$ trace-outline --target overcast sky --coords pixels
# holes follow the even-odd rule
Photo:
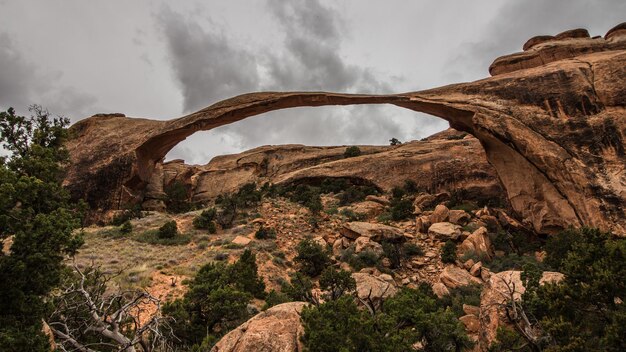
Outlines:
[[[0,108],[14,107],[23,114],[31,104],[41,104],[55,114],[70,117],[73,122],[101,112],[122,112],[128,116],[161,119],[175,118],[210,105],[222,99],[252,91],[324,90],[342,92],[392,93],[417,90],[488,77],[488,65],[498,56],[520,50],[523,43],[533,35],[552,34],[578,27],[587,28],[592,35],[604,35],[608,29],[626,20],[626,0],[517,0],[433,1],[399,0],[374,1],[274,0],[172,1],[122,0],[91,1],[77,0],[0,0]],[[196,133],[170,152],[167,159],[182,158],[191,163],[206,163],[215,155],[238,152],[261,145],[292,143],[313,145],[386,144],[393,136],[403,141],[421,138],[448,127],[445,121],[392,106],[296,108],[264,114],[207,132]]]

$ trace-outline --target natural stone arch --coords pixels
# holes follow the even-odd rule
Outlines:
[[[425,91],[388,95],[371,95],[318,92],[252,93],[229,99],[175,120],[161,121],[128,118],[118,115],[95,116],[79,122],[72,127],[74,138],[68,145],[73,161],[66,183],[76,197],[86,197],[93,206],[115,208],[125,199],[141,198],[144,187],[149,181],[155,166],[173,146],[197,131],[208,130],[268,111],[301,106],[369,104],[391,104],[440,117],[450,122],[451,127],[470,133],[480,140],[506,191],[512,207],[524,221],[539,232],[550,233],[567,226],[590,225],[625,234],[626,177],[624,152],[626,89],[626,35],[612,34],[611,39],[561,38],[535,45],[527,52],[497,59],[491,69],[497,76],[470,83],[452,85]]]

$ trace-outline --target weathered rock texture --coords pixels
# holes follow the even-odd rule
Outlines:
[[[260,185],[268,182],[276,184],[296,182],[315,182],[325,178],[344,178],[358,184],[367,184],[388,192],[392,187],[402,185],[406,179],[414,180],[419,188],[435,193],[444,190],[462,190],[467,197],[491,199],[502,196],[503,192],[493,168],[487,161],[483,150],[478,140],[464,133],[450,129],[432,136],[426,140],[409,142],[398,146],[360,146],[362,156],[344,159],[345,146],[329,147],[315,147],[299,145],[266,146],[253,149],[242,153],[215,157],[206,165],[186,165],[180,160],[158,164],[146,189],[144,202],[163,198],[163,189],[175,180],[187,185],[191,200],[195,202],[209,201],[221,194],[235,191],[245,183],[254,182]]]
[[[168,121],[129,118],[117,115],[95,116],[76,123],[72,128],[73,138],[68,144],[73,163],[65,181],[75,197],[85,197],[92,206],[107,208],[118,206],[127,199],[142,201],[148,184],[158,172],[158,166],[170,149],[196,131],[207,130],[269,111],[300,106],[367,104],[391,104],[440,117],[450,122],[451,127],[471,134],[477,138],[485,149],[487,158],[496,170],[513,208],[523,221],[542,233],[551,233],[567,226],[591,225],[626,236],[626,157],[624,146],[626,131],[626,32],[620,26],[603,38],[589,39],[578,31],[568,32],[527,45],[527,51],[497,59],[490,68],[493,77],[473,82],[446,86],[425,91],[388,95],[345,94],[320,92],[254,93],[231,98],[181,118]]]
[[[302,351],[303,347],[300,341],[300,336],[304,332],[300,321],[300,314],[306,303],[302,302],[290,302],[275,306],[257,315],[241,325],[227,334],[213,347],[212,352],[229,352],[262,351],[268,352],[273,351]]]

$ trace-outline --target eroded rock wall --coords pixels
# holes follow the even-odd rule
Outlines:
[[[602,38],[586,38],[580,30],[558,35],[554,38],[527,46],[527,51],[497,59],[490,70],[495,76],[474,82],[447,86],[424,91],[390,95],[367,95],[318,92],[254,93],[231,98],[184,117],[168,121],[158,121],[117,116],[95,116],[76,123],[72,128],[74,137],[68,144],[73,163],[65,182],[74,196],[86,198],[95,208],[113,208],[126,201],[141,202],[157,166],[170,149],[188,136],[200,130],[208,130],[268,111],[299,106],[366,104],[391,104],[440,117],[450,122],[451,127],[474,135],[484,147],[487,158],[494,167],[518,216],[539,233],[552,233],[564,227],[588,225],[626,235],[626,157],[624,149],[626,124],[626,32],[621,24]]]

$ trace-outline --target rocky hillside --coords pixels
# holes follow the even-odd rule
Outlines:
[[[567,346],[575,351],[622,344],[626,273],[622,265],[626,257],[626,182],[624,144],[625,135],[626,25],[621,24],[601,38],[590,38],[585,29],[529,39],[522,52],[496,59],[490,68],[492,78],[419,92],[385,96],[324,93],[256,93],[227,100],[180,119],[165,121],[129,118],[118,115],[96,116],[75,124],[69,147],[74,163],[65,184],[79,197],[85,196],[101,220],[85,230],[86,244],[78,252],[77,269],[97,264],[108,274],[123,272],[110,281],[123,289],[142,289],[166,304],[163,311],[178,339],[170,340],[177,350],[246,351],[300,351],[314,343],[369,348],[384,340],[398,350],[540,350],[547,346]],[[422,140],[391,146],[359,146],[360,155],[346,155],[347,147],[269,146],[215,158],[208,165],[187,165],[182,161],[162,162],[167,151],[186,136],[264,112],[287,107],[367,103],[390,103],[442,117],[454,128]],[[144,312],[143,320],[159,315],[157,308]],[[600,229],[578,229],[587,224]]]

